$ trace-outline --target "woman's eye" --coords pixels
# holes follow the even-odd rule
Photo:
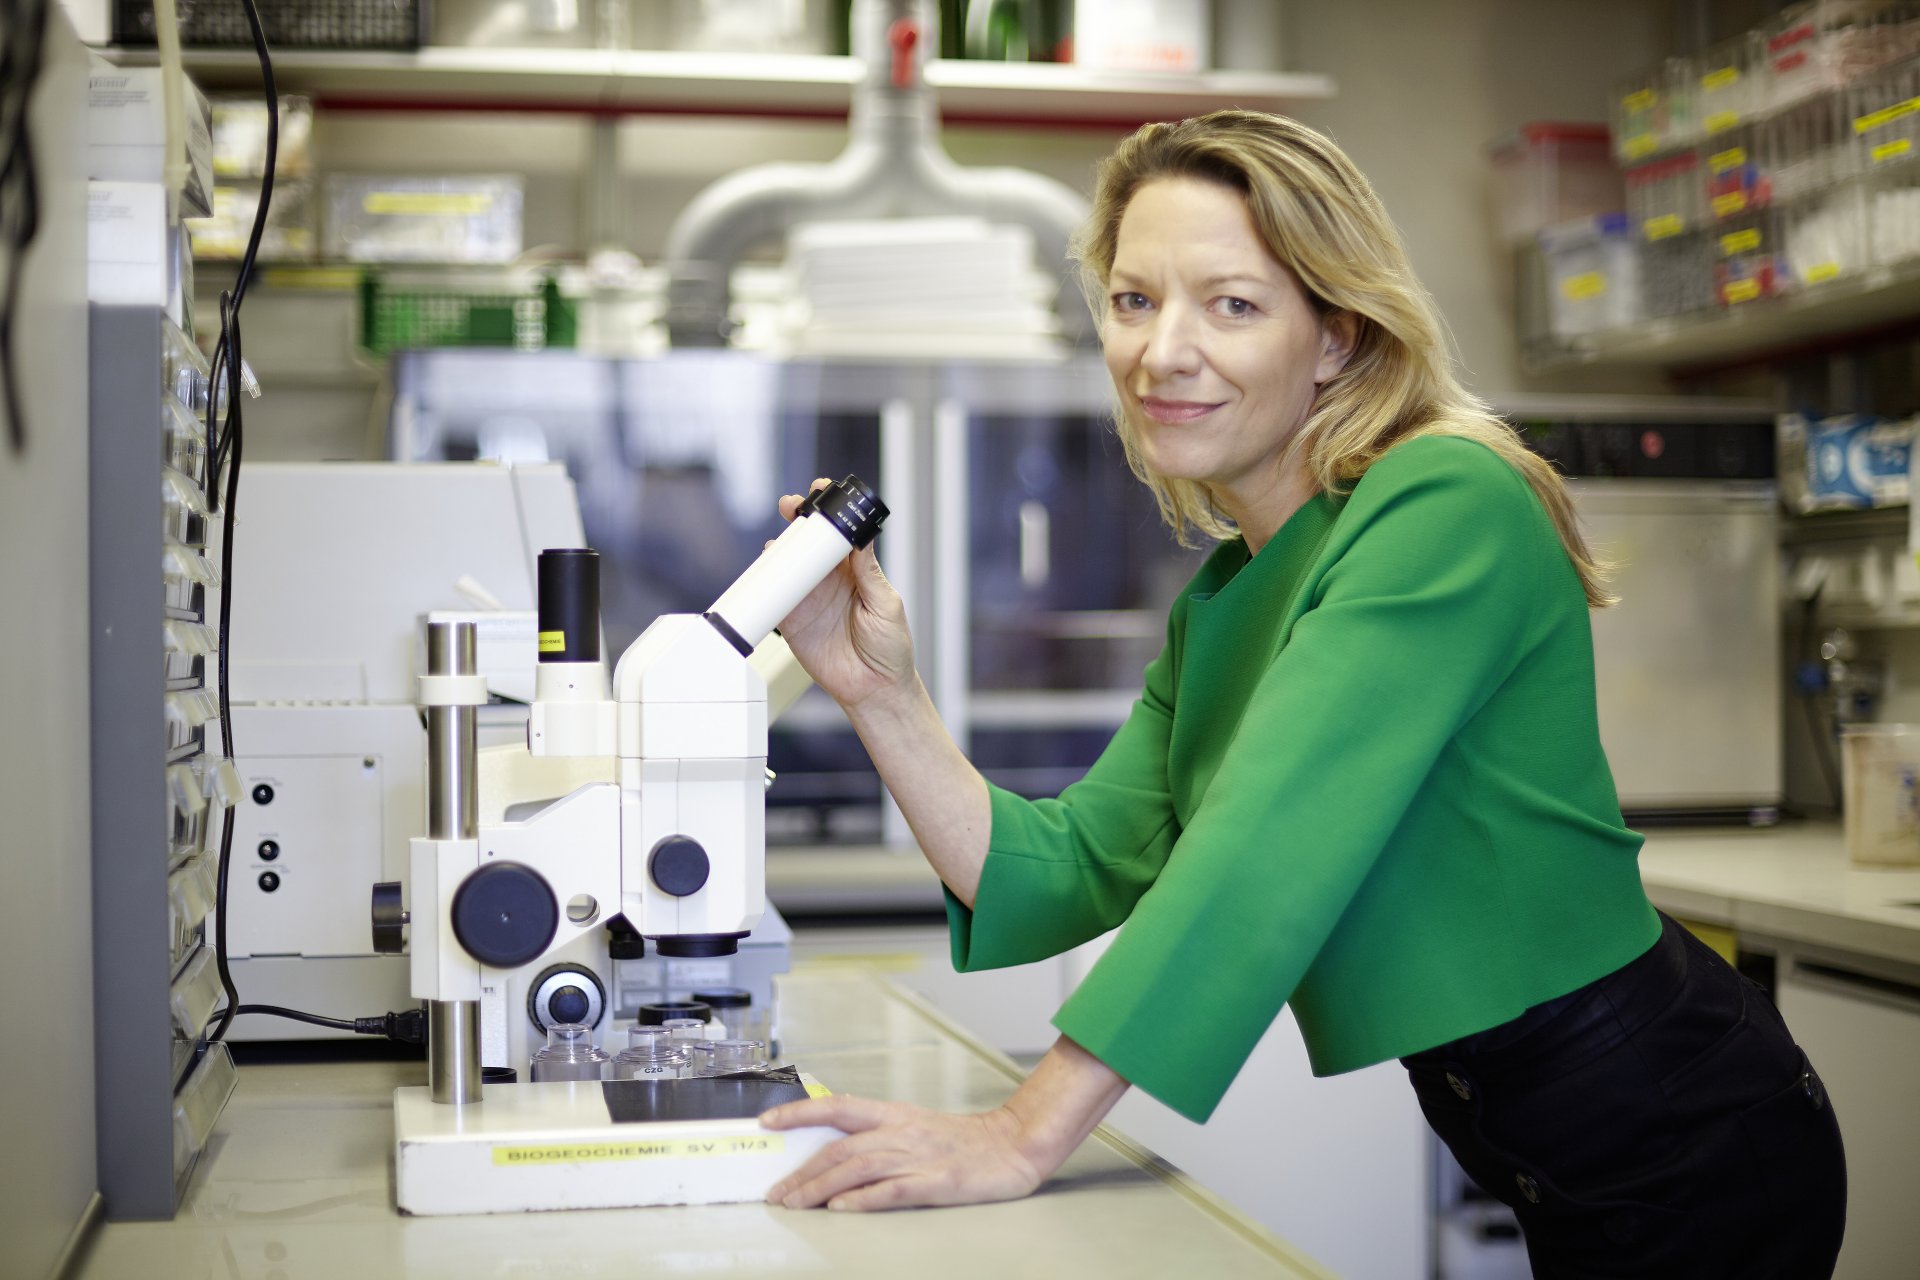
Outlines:
[[[1126,312],[1142,310],[1148,305],[1147,300],[1143,295],[1137,292],[1117,292],[1112,297],[1112,304],[1116,310]]]
[[[1245,299],[1234,297],[1224,297],[1217,300],[1216,307],[1223,314],[1230,317],[1243,317],[1252,313],[1254,309],[1253,305]]]

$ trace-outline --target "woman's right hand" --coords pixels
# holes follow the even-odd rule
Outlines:
[[[781,623],[779,630],[803,668],[823,690],[848,709],[875,694],[916,680],[910,635],[901,598],[882,573],[872,546],[857,550],[832,571]],[[804,498],[800,495],[785,495],[779,501],[780,516],[791,522]],[[822,488],[831,482],[817,478],[811,488]]]

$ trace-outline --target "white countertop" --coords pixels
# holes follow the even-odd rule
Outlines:
[[[1768,828],[1726,827],[1652,828],[1639,858],[1643,881],[1652,900],[1669,913],[1784,942],[1814,944],[1920,967],[1920,869],[1851,866],[1838,822],[1795,822]],[[777,850],[768,860],[769,895],[788,913],[939,912],[943,900],[937,880],[916,851],[863,847]]]
[[[446,1217],[402,1217],[393,1203],[393,1088],[425,1082],[424,1062],[246,1065],[175,1221],[109,1224],[98,1230],[74,1273],[81,1280],[134,1280],[253,1277],[269,1280],[385,1280],[389,1277],[620,1277],[695,1274],[714,1277],[843,1276],[938,1280],[942,1277],[1100,1276],[1105,1280],[1157,1280],[1184,1275],[1330,1280],[1327,1273],[1126,1139],[1101,1129],[1036,1196],[1004,1204],[866,1215],[778,1209],[759,1204]],[[913,997],[863,970],[823,969],[782,978],[782,1024],[788,1028],[787,1056],[835,1090],[959,1110],[985,1109],[1006,1098],[1020,1073]]]
[[[1920,967],[1920,868],[1859,867],[1849,863],[1838,823],[1803,822],[1768,828],[1653,829],[1639,857],[1643,881],[1654,904],[1674,915],[1727,926],[1743,934],[1823,947]]]

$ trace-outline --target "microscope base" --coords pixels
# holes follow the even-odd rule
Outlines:
[[[396,1201],[400,1212],[423,1216],[760,1201],[769,1187],[842,1133],[826,1126],[770,1133],[753,1118],[618,1123],[614,1120],[601,1082],[544,1082],[485,1086],[483,1102],[462,1106],[432,1103],[425,1087],[403,1087],[394,1091]]]

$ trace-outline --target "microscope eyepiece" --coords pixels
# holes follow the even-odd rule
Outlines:
[[[890,512],[871,487],[856,475],[850,474],[845,479],[810,492],[799,508],[796,517],[816,512],[826,517],[844,534],[855,549],[865,548],[873,541]]]

